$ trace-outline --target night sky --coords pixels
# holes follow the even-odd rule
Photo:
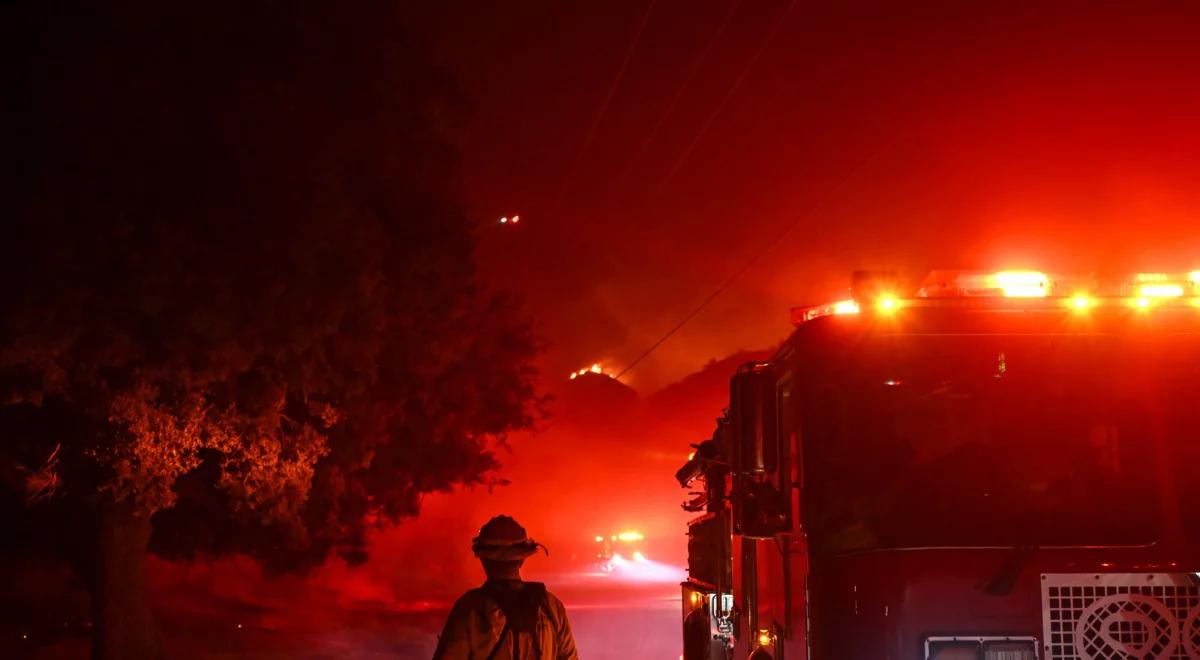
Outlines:
[[[530,562],[534,579],[555,579],[584,558],[592,535],[636,527],[661,540],[663,564],[683,565],[683,497],[671,477],[690,449],[711,431],[736,364],[777,346],[789,332],[788,308],[843,298],[853,269],[892,269],[916,278],[935,268],[1030,268],[1064,272],[1192,270],[1200,266],[1200,11],[1184,3],[840,3],[835,7],[779,0],[518,0],[511,2],[423,2],[406,9],[412,32],[456,81],[468,109],[457,131],[463,198],[477,229],[479,269],[488,285],[520,294],[547,345],[539,360],[541,391],[555,396],[536,432],[511,436],[500,473],[511,485],[427,496],[422,517],[372,538],[372,559],[356,570],[334,559],[312,576],[270,580],[241,559],[196,566],[152,560],[151,573],[167,636],[235,645],[236,650],[288,648],[282,640],[300,638],[331,657],[426,657],[453,595],[482,580],[466,544],[482,522],[497,512],[512,513],[557,553]],[[596,594],[571,583],[558,585],[578,618],[585,657],[675,657],[679,603],[654,601],[645,632],[609,611],[628,599],[679,593],[669,578],[645,594]],[[703,310],[619,380],[567,376],[594,363],[619,373],[710,297]],[[246,641],[227,636],[231,618],[247,624]],[[627,645],[604,655],[599,645],[620,635]]]
[[[652,390],[732,351],[771,346],[787,333],[787,308],[837,297],[855,268],[893,268],[919,276],[931,268],[1028,266],[1073,271],[1190,267],[1200,247],[1196,221],[1200,96],[1199,12],[1185,4],[1055,3],[935,3],[817,7],[789,2],[640,0],[597,3],[448,3],[416,20],[442,64],[455,73],[474,109],[461,141],[466,192],[484,239],[483,255],[490,278],[524,293],[537,311],[552,345],[545,362],[551,377],[594,362],[622,368],[790,227],[795,228],[712,304],[624,380],[640,390]],[[524,225],[500,228],[488,223],[517,212]]]
[[[785,2],[640,1],[599,3],[524,2],[487,7],[455,3],[419,18],[439,62],[455,73],[474,109],[461,141],[466,196],[480,227],[482,264],[490,280],[523,293],[550,344],[543,361],[546,389],[561,395],[545,433],[516,441],[509,489],[490,498],[462,495],[478,522],[497,507],[525,514],[546,536],[566,539],[584,520],[597,530],[633,523],[667,536],[681,532],[680,495],[665,479],[690,443],[710,432],[732,365],[726,363],[656,397],[653,393],[728,355],[774,347],[789,333],[788,308],[842,298],[854,268],[894,269],[917,278],[932,268],[1033,268],[1069,272],[1192,269],[1200,252],[1200,11],[1184,7],[1035,3],[983,6],[973,3],[820,7]],[[743,275],[621,381],[648,399],[638,419],[668,419],[661,426],[637,421],[617,430],[574,424],[567,373],[597,362],[619,372],[743,268]],[[522,216],[518,226],[495,224],[512,213]]]

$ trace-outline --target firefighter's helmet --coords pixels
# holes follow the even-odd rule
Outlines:
[[[498,515],[489,520],[480,530],[479,534],[472,540],[472,551],[477,558],[501,561],[521,561],[536,553],[539,547],[548,554],[547,548],[529,537],[525,529],[511,517],[504,515]]]

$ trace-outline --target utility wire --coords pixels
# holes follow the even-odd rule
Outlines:
[[[763,36],[758,45],[717,105],[708,113],[697,132],[690,140],[683,151],[672,163],[667,172],[652,191],[652,196],[659,197],[670,181],[680,169],[703,138],[715,120],[746,79],[758,60],[768,47],[790,12],[797,5],[797,0],[791,0],[790,4],[778,13],[771,26]],[[738,0],[725,18],[721,25],[705,47],[705,51],[711,48],[742,2]],[[659,215],[643,225],[640,229],[644,235],[662,223],[665,216]],[[618,180],[618,184],[626,178],[631,168],[631,162]],[[677,91],[677,97],[682,95],[683,89]],[[642,148],[649,144],[648,137]],[[667,118],[665,114],[660,123]]]
[[[671,167],[655,189],[656,194],[661,192],[680,169],[706,134],[716,118],[743,83],[748,76],[755,64],[773,40],[785,19],[796,6],[798,0],[791,0],[789,5],[781,11],[769,30],[732,85],[706,118],[700,128]]]
[[[613,189],[622,188],[632,170],[635,163],[643,156],[681,100],[686,90],[693,80],[701,65],[719,40],[733,17],[741,6],[743,0],[734,0],[716,29],[689,63],[682,81],[656,122],[647,134],[632,157],[628,161],[618,177]]]
[[[614,378],[619,378],[633,369],[662,345],[722,294],[735,282],[771,252],[800,225],[823,210],[830,201],[840,196],[852,179],[860,173],[869,163],[894,144],[899,134],[871,153],[849,172],[829,195],[815,203],[808,211],[800,215],[772,240],[765,247],[725,280],[703,301],[693,309],[656,341],[620,371]]]
[[[646,27],[650,16],[658,0],[650,0],[637,26],[619,67],[584,138],[580,147],[567,170],[556,197],[556,204],[561,204],[575,172],[580,162],[590,146],[603,119],[622,81]]]

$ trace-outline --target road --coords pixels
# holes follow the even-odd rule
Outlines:
[[[292,600],[264,595],[268,582],[249,582],[243,594],[198,593],[193,583],[181,583],[177,589],[159,589],[155,597],[157,622],[168,654],[176,660],[320,660],[429,659],[432,655],[438,634],[454,595],[403,600],[361,600],[352,604],[291,592]],[[614,570],[605,572],[590,567],[534,574],[529,577],[546,583],[566,604],[582,660],[672,660],[679,657],[680,619],[679,583],[683,570],[651,561],[618,561]],[[40,660],[86,660],[88,656],[87,631],[79,625],[48,638],[41,634],[24,641],[18,635],[0,646],[4,657],[36,658]]]

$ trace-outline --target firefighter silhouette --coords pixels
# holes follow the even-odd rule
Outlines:
[[[448,616],[434,656],[434,660],[579,660],[565,607],[542,583],[522,581],[519,571],[526,559],[545,547],[529,538],[525,529],[510,517],[500,514],[487,522],[472,543],[473,554],[480,560],[487,578],[483,586],[469,591],[459,598]]]

